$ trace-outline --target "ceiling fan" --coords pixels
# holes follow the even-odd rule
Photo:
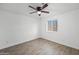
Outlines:
[[[31,8],[35,10],[36,11],[30,12],[30,14],[37,13],[40,17],[41,15],[41,13],[48,13],[49,15],[49,11],[44,11],[42,10],[48,6],[48,4],[46,2],[44,5],[44,2],[42,7],[39,6],[37,7],[36,8],[30,5],[28,6]]]

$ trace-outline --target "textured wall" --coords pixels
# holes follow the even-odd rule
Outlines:
[[[42,18],[42,33],[41,33],[43,38],[49,39],[49,40],[57,42],[61,44],[62,44],[73,47],[79,49],[79,10],[73,10],[75,11],[71,11],[67,13],[63,14],[57,15],[53,18],[52,14],[50,17]],[[58,20],[58,31],[56,32],[48,32],[46,31],[47,25],[47,21],[51,19],[51,20],[56,19]]]
[[[11,46],[17,44],[28,41],[34,39],[38,37],[38,29],[39,23],[38,25],[38,20],[27,16],[13,13],[5,12],[7,11],[1,11],[0,9],[0,49]]]

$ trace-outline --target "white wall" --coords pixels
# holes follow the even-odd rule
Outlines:
[[[0,9],[0,49],[15,45],[21,43],[34,39],[36,39],[38,36],[38,28],[39,24],[37,23],[40,22],[36,19],[26,16],[13,13],[5,12],[7,11],[1,11]]]
[[[42,33],[41,29],[42,31],[42,21],[41,20],[43,19],[39,18],[38,21],[39,21],[38,25],[39,23],[39,37],[37,38],[41,38],[42,36],[41,31]]]
[[[42,36],[42,37],[55,42],[69,46],[74,48],[79,49],[79,10],[76,10],[63,14],[56,16],[53,18],[53,16],[47,17],[42,19],[42,34],[41,32]],[[56,32],[46,32],[46,28],[47,20],[53,19],[51,20],[55,19],[54,18],[58,20],[58,31]]]

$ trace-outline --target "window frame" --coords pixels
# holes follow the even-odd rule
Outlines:
[[[46,28],[46,32],[57,32],[58,30],[58,20],[57,19],[53,19],[51,20],[47,20]],[[50,21],[54,22],[51,24],[54,24],[49,26],[53,26],[55,25],[54,23],[56,20],[56,30],[51,30],[53,31],[49,30],[48,26],[50,25],[47,23]]]

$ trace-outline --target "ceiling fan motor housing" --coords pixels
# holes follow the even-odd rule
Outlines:
[[[41,11],[41,7],[37,7],[37,10],[40,11]]]

